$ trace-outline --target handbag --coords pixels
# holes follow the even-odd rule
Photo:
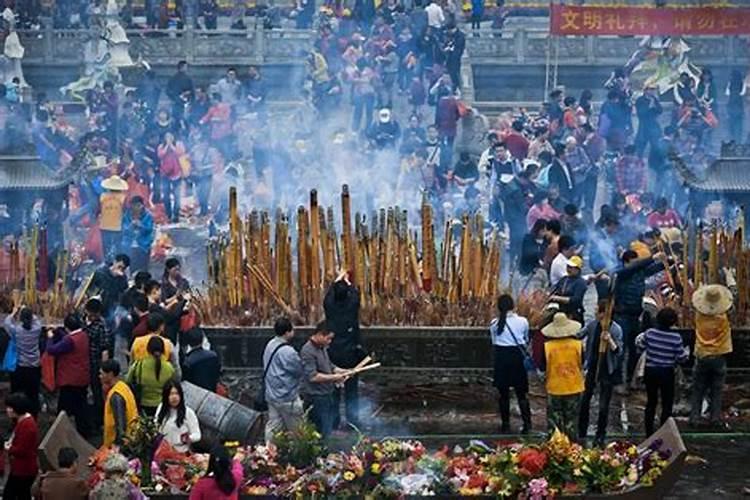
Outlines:
[[[9,333],[9,340],[3,358],[1,370],[7,372],[15,372],[17,366],[18,358],[16,342],[15,336]]]
[[[258,393],[255,398],[253,402],[253,410],[260,412],[264,412],[268,411],[268,406],[265,395],[265,382],[266,376],[274,358],[277,352],[283,347],[288,344],[283,343],[276,347],[272,353],[268,363],[264,370],[263,375]]]
[[[56,391],[55,360],[48,352],[43,352],[40,359],[41,369],[41,381],[43,386],[47,391],[52,392]]]
[[[510,327],[506,321],[506,327],[510,333],[516,345],[522,353],[523,359],[523,363],[524,369],[528,372],[537,372],[537,367],[525,346],[519,343],[513,331]]]

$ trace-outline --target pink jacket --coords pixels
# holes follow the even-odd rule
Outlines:
[[[242,466],[239,461],[235,460],[232,467],[232,473],[235,480],[236,486],[233,492],[229,495],[224,494],[219,488],[214,477],[203,477],[194,486],[190,493],[189,500],[238,500],[239,496],[239,490],[244,481],[244,475]]]

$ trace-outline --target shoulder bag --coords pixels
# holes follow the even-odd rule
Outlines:
[[[289,344],[283,343],[274,349],[267,365],[265,366],[259,390],[253,402],[253,410],[260,412],[264,412],[268,411],[268,406],[265,395],[265,380],[269,369],[275,356],[280,349]]]
[[[520,344],[513,331],[507,321],[505,327],[506,327],[510,333],[516,345],[521,352],[523,357],[523,363],[524,367],[527,372],[537,372],[537,368],[534,362],[525,345]]]

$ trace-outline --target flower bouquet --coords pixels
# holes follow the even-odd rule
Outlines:
[[[208,467],[208,455],[198,454],[189,454],[178,452],[166,441],[162,440],[155,452],[151,464],[151,476],[153,480],[155,491],[175,493],[188,492],[198,480],[205,474]]]

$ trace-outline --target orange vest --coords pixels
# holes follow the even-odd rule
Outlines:
[[[696,334],[695,353],[696,357],[701,358],[708,356],[716,356],[731,353],[733,349],[731,335],[731,327],[726,313],[717,315],[705,315],[696,311],[695,321],[696,327]]]
[[[100,229],[110,231],[121,231],[122,227],[123,211],[123,207],[126,194],[119,192],[105,192],[100,197]]]
[[[108,447],[114,444],[116,433],[114,415],[111,409],[111,398],[114,394],[118,394],[124,399],[127,424],[126,429],[129,429],[132,424],[137,420],[138,414],[137,404],[134,396],[129,386],[124,382],[120,380],[111,388],[107,395],[104,407],[103,447]]]
[[[547,340],[544,345],[547,369],[546,388],[549,395],[558,396],[563,396],[581,393],[584,389],[584,381],[582,365],[583,342],[575,338],[564,338]]]

